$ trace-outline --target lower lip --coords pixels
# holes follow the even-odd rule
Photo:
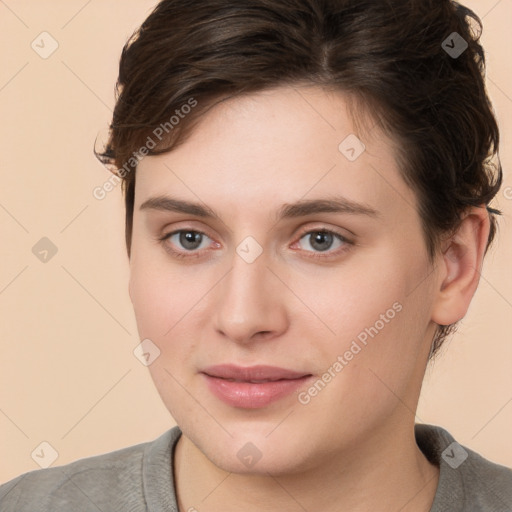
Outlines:
[[[207,384],[211,392],[221,400],[230,406],[249,409],[255,409],[264,407],[292,393],[301,387],[313,377],[311,376],[306,376],[296,379],[285,379],[276,381],[261,383],[237,382],[202,374],[206,379]]]

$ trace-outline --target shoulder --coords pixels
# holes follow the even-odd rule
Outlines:
[[[415,430],[417,443],[428,458],[439,466],[440,470],[439,482],[433,506],[431,512],[437,512],[457,510],[463,511],[510,512],[512,508],[512,469],[488,460],[469,448],[458,443],[449,432],[439,427],[430,425],[416,425]]]
[[[151,453],[157,445],[162,445],[171,441],[174,433],[172,429],[155,440],[128,447],[105,454],[84,458],[65,465],[31,471],[0,485],[0,508],[1,512],[46,511],[56,512],[74,510],[86,511],[111,510],[130,510],[134,512],[145,510],[142,471],[144,457]]]

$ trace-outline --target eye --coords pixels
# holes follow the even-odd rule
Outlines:
[[[316,229],[314,230],[310,230],[302,234],[302,235],[298,242],[305,251],[314,253],[312,257],[322,258],[340,254],[349,248],[352,243],[341,234],[331,230],[323,229]],[[313,252],[304,247],[308,245],[313,248]],[[299,243],[303,240],[307,241],[304,245]],[[334,244],[336,250],[331,250]],[[328,252],[327,256],[320,254]]]
[[[198,249],[203,249],[208,246],[208,244],[202,247],[202,243],[207,239],[211,240],[206,234],[200,231],[189,229],[182,229],[166,234],[159,239],[164,245],[167,251],[179,258],[192,257],[197,257],[201,255]],[[172,247],[175,246],[183,250],[177,250]]]

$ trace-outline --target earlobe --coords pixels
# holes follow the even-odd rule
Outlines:
[[[466,212],[456,233],[446,240],[442,252],[439,256],[438,263],[440,267],[437,295],[433,305],[432,320],[439,325],[449,325],[456,322],[465,316],[478,285],[490,227],[489,215],[485,206],[479,207],[473,207]]]

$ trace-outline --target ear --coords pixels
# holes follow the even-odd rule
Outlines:
[[[490,228],[490,221],[486,206],[472,207],[464,214],[463,219],[457,232],[444,242],[438,261],[440,269],[437,296],[433,304],[432,320],[439,325],[448,325],[456,322],[465,316],[478,285]]]

